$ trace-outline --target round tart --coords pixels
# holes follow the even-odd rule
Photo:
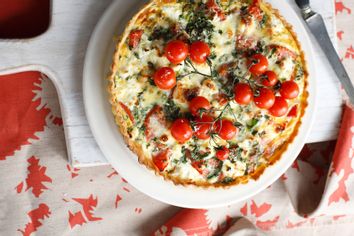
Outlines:
[[[189,184],[206,187],[221,187],[244,183],[251,179],[257,179],[267,167],[273,164],[280,158],[296,135],[307,105],[307,85],[308,75],[303,53],[292,29],[280,15],[268,4],[258,0],[155,0],[146,5],[128,24],[116,49],[109,81],[110,100],[115,120],[130,149],[137,154],[140,163],[176,184]]]

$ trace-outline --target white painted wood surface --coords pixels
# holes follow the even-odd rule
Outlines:
[[[27,40],[0,40],[0,74],[4,74],[29,70],[37,70],[46,74],[54,83],[58,91],[61,106],[69,158],[74,167],[82,167],[108,164],[98,147],[90,131],[84,112],[84,108],[82,100],[82,71],[85,52],[90,36],[96,24],[106,8],[110,6],[111,0],[58,0],[52,2],[52,16],[50,28],[43,35]],[[315,50],[318,55],[318,60],[316,61],[318,82],[318,103],[316,121],[310,136],[308,142],[317,142],[335,139],[337,135],[341,116],[342,102],[339,83],[319,47],[315,44]],[[325,19],[328,30],[334,42],[336,36],[334,13],[334,0],[312,0],[312,4],[315,10],[321,13]],[[124,4],[129,4],[128,0],[114,0],[120,1]],[[285,0],[292,4],[296,8],[292,0]]]

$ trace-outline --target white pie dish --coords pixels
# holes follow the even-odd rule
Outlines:
[[[257,181],[251,180],[246,184],[233,186],[229,188],[210,188],[206,189],[190,186],[178,186],[169,181],[165,181],[162,177],[156,175],[138,162],[137,156],[129,150],[116,126],[108,99],[108,95],[106,91],[107,84],[104,78],[108,75],[116,42],[112,39],[120,35],[130,17],[137,12],[142,3],[137,0],[129,1],[117,0],[109,7],[96,27],[90,41],[85,60],[83,80],[83,89],[86,114],[93,134],[98,144],[106,158],[119,173],[132,185],[142,192],[156,199],[173,205],[191,208],[208,208],[222,206],[241,201],[254,195],[267,187],[275,181],[288,169],[302,149],[313,122],[316,93],[315,68],[313,64],[313,51],[309,37],[301,21],[291,7],[285,1],[267,0],[292,25],[305,53],[305,57],[308,63],[309,76],[308,93],[309,91],[308,104],[305,114],[302,120],[302,124],[296,137],[283,154],[279,161],[265,171]]]

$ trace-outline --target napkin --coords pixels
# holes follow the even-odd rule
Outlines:
[[[301,228],[307,233],[313,233],[326,228],[322,235],[329,235],[338,230],[337,224],[341,224],[341,233],[350,232],[354,229],[352,222],[353,217],[349,214],[353,214],[354,204],[353,198],[354,194],[354,166],[353,162],[354,152],[354,110],[346,106],[337,143],[333,142],[314,144],[305,146],[297,159],[281,178],[261,193],[247,200],[234,205],[215,209],[183,209],[170,219],[157,230],[153,235],[221,235],[225,233],[229,235],[251,235],[262,235],[262,232],[266,232],[270,235],[281,235],[285,232]],[[335,145],[334,154],[332,150]]]

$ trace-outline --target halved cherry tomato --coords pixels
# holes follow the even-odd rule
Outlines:
[[[221,21],[225,20],[226,16],[225,15],[217,4],[215,0],[208,0],[208,3],[207,1],[206,5],[208,8],[210,10],[216,13],[218,17],[219,17]]]
[[[274,50],[275,48],[275,54],[278,60],[283,60],[283,59],[291,57],[292,59],[296,59],[297,58],[297,54],[291,50],[283,46],[278,45],[274,44],[268,46],[270,50]]]
[[[190,122],[186,119],[178,119],[174,121],[171,127],[171,133],[174,138],[180,143],[184,143],[190,139],[193,135],[193,131],[191,127]]]
[[[262,84],[265,86],[272,87],[276,85],[278,81],[276,73],[273,71],[266,71],[265,73],[260,76],[262,80]]]
[[[297,115],[297,106],[296,105],[292,107],[289,112],[287,116],[290,117],[296,117]]]
[[[229,153],[230,153],[229,149],[225,147],[224,147],[221,149],[216,151],[216,158],[220,160],[220,161],[224,161],[225,160],[229,157]]]
[[[154,77],[154,81],[157,86],[158,87],[163,90],[169,90],[176,86],[176,75],[173,69],[169,67],[162,67],[155,72]]]
[[[189,106],[190,111],[193,116],[199,116],[199,113],[201,109],[209,110],[211,108],[211,104],[210,103],[206,98],[201,96],[197,96],[190,101]]]
[[[287,99],[292,99],[296,98],[299,94],[299,88],[296,82],[292,81],[287,81],[283,83],[282,84],[280,89],[280,93],[282,96],[283,97]]]
[[[268,61],[266,57],[264,55],[260,54],[256,54],[249,58],[248,62],[249,70],[253,75],[258,76],[262,74],[267,70],[268,66]]]
[[[146,140],[149,141],[155,137],[154,132],[154,131],[151,127],[151,121],[154,120],[159,122],[161,126],[166,126],[166,122],[164,114],[163,109],[161,106],[157,105],[155,105],[147,114],[144,121],[145,130],[144,134],[145,133]]]
[[[288,104],[286,100],[283,97],[277,96],[275,99],[274,105],[269,109],[270,114],[276,117],[281,117],[287,114],[288,110]]]
[[[262,10],[260,8],[259,4],[259,0],[254,0],[251,5],[250,5],[248,10],[249,14],[253,16],[257,21],[261,21],[263,19]]]
[[[219,137],[225,140],[230,140],[234,138],[234,137],[238,132],[238,128],[235,126],[233,124],[230,120],[224,119],[220,121],[217,121],[215,124],[215,131],[218,133]]]
[[[129,35],[129,41],[128,43],[131,48],[136,48],[138,45],[140,41],[144,31],[142,30],[132,30]]]
[[[182,62],[187,58],[189,51],[188,45],[184,42],[180,40],[174,40],[167,43],[167,44],[165,48],[165,55],[170,62],[176,64],[178,64]]]
[[[253,92],[249,84],[243,83],[239,83],[235,85],[234,90],[235,96],[235,100],[238,104],[245,105],[249,104],[252,101],[253,97]]]
[[[156,155],[153,156],[152,160],[156,167],[162,172],[166,168],[169,163],[169,151],[168,149],[161,152]]]
[[[193,161],[191,164],[193,168],[194,168],[200,173],[198,174],[203,174],[203,168],[204,162],[202,161]]]
[[[211,125],[214,119],[210,116],[206,115],[204,115],[201,118],[199,117],[198,116],[195,120],[196,124],[194,128],[195,128],[194,135],[199,139],[205,140],[209,138],[210,138],[210,133]]]
[[[193,62],[201,64],[206,62],[207,58],[210,54],[211,52],[208,44],[202,41],[197,41],[193,43],[192,43],[190,47],[190,57]]]
[[[135,122],[134,117],[131,111],[130,110],[124,103],[120,102],[119,101],[120,106],[121,106],[128,116],[129,118],[132,122],[133,123]]]
[[[275,100],[275,96],[272,90],[271,90],[267,88],[261,88],[260,87],[258,96],[256,96],[254,97],[254,101],[257,107],[264,109],[268,109],[272,107],[274,104]]]

